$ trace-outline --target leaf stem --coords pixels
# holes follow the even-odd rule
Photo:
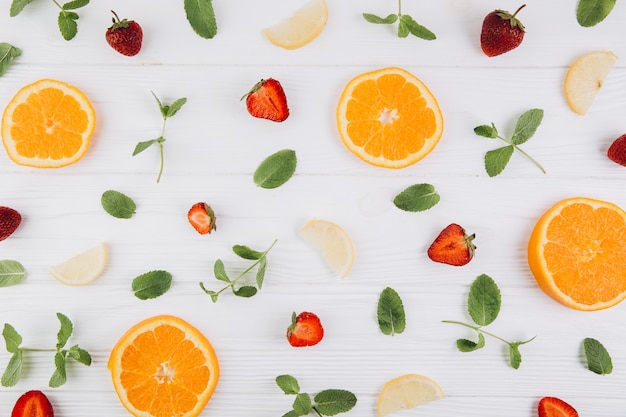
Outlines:
[[[402,5],[401,0],[398,0],[398,16],[399,18],[402,14]]]
[[[468,324],[463,322],[448,320],[443,320],[442,323],[456,324],[464,326],[470,328],[479,333],[483,333],[484,334],[492,337],[503,342],[511,347],[512,343],[496,335],[482,329],[481,327]],[[531,340],[524,342],[520,343],[522,344],[527,343]]]
[[[515,150],[519,151],[521,153],[526,157],[539,168],[542,172],[542,173],[546,174],[546,172],[544,168],[532,157],[522,149],[518,146],[505,138],[502,137],[498,135],[497,138],[500,139],[509,145],[513,146]]]
[[[321,413],[319,412],[315,406],[312,406],[312,410],[320,417],[323,417]]]
[[[60,11],[66,12],[62,9],[64,8],[55,0],[52,0],[55,5],[57,5],[57,7],[60,7],[58,8],[62,10]]]
[[[22,347],[18,348],[22,351],[33,352],[56,352],[59,350],[53,349],[47,349],[33,348]]]

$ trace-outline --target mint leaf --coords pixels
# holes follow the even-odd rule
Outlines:
[[[101,204],[104,210],[113,217],[127,219],[131,218],[135,213],[136,205],[131,198],[120,192],[113,190],[106,190],[101,197]]]
[[[468,311],[473,321],[480,326],[488,325],[496,319],[500,310],[501,302],[501,296],[499,288],[492,278],[485,274],[482,274],[475,279],[470,288],[468,299]]]
[[[253,178],[255,183],[262,188],[271,189],[279,187],[289,180],[293,175],[295,171],[297,163],[297,160],[295,151],[289,149],[285,149],[277,152],[267,157],[259,166],[256,170]]]
[[[64,10],[72,10],[76,9],[81,8],[89,4],[90,0],[73,0],[63,5],[62,8]]]
[[[542,109],[530,109],[521,115],[518,119],[513,135],[510,142],[515,145],[519,145],[524,143],[530,139],[535,133],[543,118],[544,112]]]
[[[11,357],[4,372],[1,377],[0,382],[4,387],[11,387],[16,385],[20,378],[22,370],[23,365],[22,356],[22,352],[21,350],[14,353]]]
[[[21,55],[22,51],[8,43],[0,43],[0,77],[4,74],[15,59]]]
[[[138,143],[135,148],[132,154],[132,156],[134,156],[142,152],[151,146],[156,143],[158,143],[159,139],[151,139],[153,140],[143,141]]]
[[[380,294],[378,303],[377,314],[379,327],[383,334],[388,335],[400,334],[405,330],[406,322],[404,307],[401,299],[398,293],[394,289],[387,287]]]
[[[162,115],[166,118],[169,118],[175,115],[182,107],[187,101],[187,99],[185,98],[181,98],[176,100],[169,106],[168,106],[166,111],[164,115]]]
[[[235,290],[233,286],[233,293],[237,296],[245,298],[249,298],[257,294],[257,290],[255,287],[251,286],[243,286],[236,290]]]
[[[504,169],[510,160],[515,149],[513,145],[508,145],[494,150],[488,151],[485,155],[484,161],[486,170],[489,176],[492,177],[499,175]]]
[[[184,0],[184,6],[187,19],[194,31],[203,38],[213,38],[217,33],[217,24],[215,15],[211,0]]]
[[[587,365],[589,370],[597,374],[603,375],[610,374],[613,369],[612,359],[609,353],[603,345],[597,340],[593,338],[585,338],[583,341],[584,350],[587,361]]]
[[[49,381],[49,386],[52,388],[56,388],[61,386],[65,384],[67,380],[66,367],[66,362],[65,355],[60,352],[56,352],[54,360],[55,366],[55,370]]]
[[[300,416],[296,411],[292,410],[288,411],[290,412],[285,413],[282,417],[300,417]]]
[[[132,289],[134,292],[136,297],[142,300],[152,299],[160,296],[166,293],[170,289],[172,281],[172,276],[169,272],[162,270],[155,270],[143,274],[135,278],[132,282]]]
[[[397,21],[399,15],[395,14],[389,14],[387,17],[383,18],[376,15],[367,13],[363,13],[363,18],[370,23],[379,24],[391,24]]]
[[[256,276],[256,282],[259,289],[261,289],[264,280],[266,268],[267,264],[266,257],[264,257],[260,259],[258,268]]]
[[[60,322],[60,328],[57,334],[57,343],[56,347],[58,351],[64,347],[71,336],[73,331],[73,325],[70,319],[66,316],[61,313],[56,313],[57,317]]]
[[[23,340],[20,334],[16,331],[14,327],[5,322],[2,334],[5,341],[6,346],[6,350],[10,353],[18,353],[20,350],[20,346]]]
[[[13,0],[10,7],[10,16],[13,17],[17,15],[23,10],[26,5],[30,4],[33,0]]]
[[[279,375],[275,380],[279,388],[286,394],[299,394],[300,388],[298,382],[293,376],[289,375]]]
[[[484,137],[491,138],[495,138],[498,136],[498,132],[493,122],[491,126],[487,125],[483,125],[475,127],[474,130],[475,134]]]
[[[425,184],[416,184],[409,187],[404,190],[394,198],[393,202],[396,207],[402,210],[412,212],[418,212],[430,209],[440,201],[440,197],[433,185],[424,183]]]
[[[577,7],[576,13],[576,17],[579,24],[584,27],[591,27],[603,21],[610,13],[615,5],[616,0],[580,0]]]
[[[246,246],[240,245],[234,245],[232,249],[235,254],[240,257],[244,259],[251,260],[257,260],[261,258],[264,254],[260,252],[253,250]]]
[[[417,23],[411,16],[407,15],[403,15],[400,17],[401,23],[404,23],[409,32],[413,35],[419,38],[426,40],[432,40],[436,39],[436,35],[425,27]]]
[[[217,278],[215,279],[229,283],[232,281],[228,278],[228,277],[225,271],[225,267],[223,262],[221,259],[217,259],[214,264],[214,276]]]
[[[405,16],[400,16],[399,22],[397,30],[397,36],[401,38],[405,38],[409,36],[410,31],[406,21],[407,20],[402,18]]]
[[[78,345],[74,345],[67,352],[69,356],[78,362],[87,366],[91,366],[92,359],[91,355],[85,350],[78,347]]]
[[[485,345],[485,339],[482,333],[478,333],[478,343],[471,340],[465,339],[458,339],[456,343],[459,351],[464,352],[469,352],[477,350],[483,348]]]
[[[355,395],[349,391],[336,389],[329,389],[319,392],[314,398],[315,403],[314,408],[319,413],[323,415],[330,416],[349,411],[356,405],[357,399]]]
[[[23,266],[19,262],[12,260],[0,260],[0,287],[7,287],[19,284],[25,280],[26,274]]]
[[[294,412],[300,416],[304,416],[310,413],[312,408],[312,403],[309,394],[302,393],[297,394],[292,406]]]
[[[77,33],[78,27],[76,21],[79,17],[76,13],[70,12],[60,11],[58,18],[58,26],[62,35],[65,40],[70,40],[74,38]]]
[[[512,343],[510,344],[509,345],[509,358],[511,367],[515,369],[519,369],[520,366],[522,361],[522,357],[518,347],[520,343]]]

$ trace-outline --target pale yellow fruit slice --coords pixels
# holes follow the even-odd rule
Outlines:
[[[100,243],[99,245],[79,254],[64,262],[53,266],[49,269],[49,273],[56,279],[62,283],[68,285],[84,285],[89,283],[96,279],[103,273],[106,263],[106,247],[104,243]]]
[[[414,408],[429,402],[441,399],[445,397],[443,390],[437,382],[425,376],[414,374],[406,374],[388,381],[383,387],[379,395],[377,406],[378,417],[382,417],[400,410]]]
[[[290,17],[273,26],[264,29],[263,32],[270,42],[277,46],[287,49],[296,49],[301,47],[315,39],[321,32],[325,26],[328,18],[328,12],[326,0],[311,0],[301,7]]]
[[[567,103],[574,112],[584,116],[591,106],[596,96],[603,85],[606,78],[613,67],[617,59],[617,55],[610,51],[594,51],[585,54],[578,58],[570,67],[565,78],[564,85],[564,93]]]
[[[329,221],[318,219],[310,219],[300,230],[300,236],[320,253],[327,265],[342,278],[346,277],[350,271],[354,262],[354,250],[352,240],[343,228],[336,224]]]

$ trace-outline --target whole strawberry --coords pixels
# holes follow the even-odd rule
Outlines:
[[[8,207],[0,206],[0,241],[4,240],[13,234],[13,233],[21,223],[21,215],[17,211],[13,209]]]
[[[297,315],[294,311],[292,314],[292,322],[287,331],[287,338],[291,346],[296,347],[314,346],[321,341],[324,335],[324,331],[320,319],[316,314],[309,312],[302,312]]]
[[[466,233],[464,228],[457,224],[453,223],[442,230],[428,249],[427,253],[430,259],[435,262],[443,263],[455,266],[463,266],[470,262],[473,258],[476,247],[473,243],[475,236],[474,234],[470,235]]]
[[[284,121],[289,115],[289,111],[285,93],[279,81],[271,78],[259,80],[247,94],[241,97],[246,99],[246,104],[248,112],[254,117],[266,119],[278,122]]]
[[[623,166],[626,166],[626,133],[618,138],[612,143],[607,152],[608,158],[614,162]]]
[[[482,50],[487,56],[491,57],[503,54],[519,46],[524,38],[525,30],[524,26],[516,17],[517,13],[526,6],[524,3],[513,15],[507,11],[498,9],[488,14],[485,18],[483,22],[480,40]]]
[[[114,16],[112,19],[113,25],[107,29],[105,37],[110,46],[118,52],[127,56],[133,56],[139,53],[142,45],[143,32],[139,24],[132,20],[128,20],[126,19],[120,20],[117,14],[113,11],[112,12]]]

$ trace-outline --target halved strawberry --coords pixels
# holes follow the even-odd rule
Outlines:
[[[560,399],[555,397],[543,397],[540,401],[538,407],[538,413],[539,417],[578,417],[578,413],[572,406]]]
[[[302,347],[315,345],[321,341],[324,335],[324,331],[318,316],[313,313],[307,312],[303,312],[297,315],[293,311],[292,318],[292,322],[287,331],[287,337],[290,344],[295,347]]]
[[[285,93],[279,81],[270,78],[260,80],[247,94],[241,97],[246,99],[247,110],[254,117],[267,119],[277,122],[282,122],[290,115]]]
[[[618,138],[612,143],[607,152],[607,155],[609,159],[623,166],[626,166],[626,133]]]
[[[203,234],[207,234],[216,229],[216,220],[214,212],[208,204],[204,202],[198,202],[192,206],[188,213],[188,220],[198,233]]]
[[[476,247],[473,243],[476,234],[468,235],[460,225],[453,223],[444,228],[429,247],[427,252],[430,259],[436,262],[443,263],[455,266],[463,266],[470,262],[474,255]]]
[[[9,237],[17,228],[20,224],[22,219],[20,213],[13,209],[5,206],[0,206],[0,241],[1,241]]]
[[[41,391],[33,390],[25,393],[20,397],[18,399],[12,411],[11,417],[54,417],[53,407],[47,397]]]

